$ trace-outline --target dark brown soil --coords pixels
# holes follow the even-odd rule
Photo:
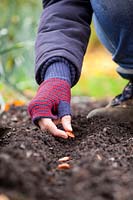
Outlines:
[[[25,107],[12,107],[8,112],[3,114],[0,118],[0,193],[4,194],[10,197],[11,200],[133,200],[133,124],[126,122],[118,122],[103,118],[94,118],[90,120],[87,120],[86,115],[88,111],[94,108],[104,104],[107,102],[92,102],[87,99],[80,99],[80,103],[78,100],[74,100],[72,105],[74,114],[72,123],[76,138],[65,140],[53,137],[48,133],[43,133],[31,123]],[[69,156],[72,158],[68,162],[72,168],[63,170],[57,170],[58,163],[58,159],[65,156]]]

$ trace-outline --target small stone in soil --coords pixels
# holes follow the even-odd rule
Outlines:
[[[69,156],[66,156],[61,158],[57,161],[61,162],[65,162],[71,159],[70,158]]]

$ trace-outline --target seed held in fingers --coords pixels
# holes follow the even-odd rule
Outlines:
[[[72,138],[75,138],[75,136],[72,132],[68,131],[66,131],[67,135]]]
[[[61,162],[65,162],[71,159],[69,158],[71,157],[66,156],[61,158],[57,161]]]
[[[61,163],[63,164],[59,164],[57,168],[60,170],[66,169],[70,169],[70,165],[67,163]]]

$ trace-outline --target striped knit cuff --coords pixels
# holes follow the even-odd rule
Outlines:
[[[54,79],[55,77],[57,78],[61,78],[63,74],[63,80],[65,76],[65,80],[69,80],[67,81],[71,83],[71,88],[74,84],[75,86],[76,74],[76,69],[75,67],[71,62],[64,58],[62,57],[57,56],[53,57],[49,59],[44,63],[45,67],[42,67],[41,72],[41,79],[42,81],[48,79],[47,77],[49,76],[49,77],[53,78],[53,75],[54,75]],[[52,69],[53,65],[55,69],[57,66],[57,62],[61,68],[60,70],[58,69],[59,70],[54,70],[54,71],[58,71],[59,74],[56,74],[56,73],[52,75],[51,75],[52,72],[49,71],[53,71],[53,67]],[[70,75],[69,79],[68,77],[67,76],[67,79],[65,74],[69,75],[68,69],[69,67]],[[52,64],[54,64],[56,63],[56,67]],[[50,66],[50,70],[47,69],[49,69],[49,68]],[[50,75],[48,75],[49,73],[50,73]],[[66,72],[67,70],[67,74]],[[51,66],[52,65],[52,68]],[[47,71],[48,70],[48,73]]]
[[[44,80],[47,80],[51,78],[58,78],[68,81],[68,82],[71,86],[71,78],[70,69],[69,65],[65,64],[66,63],[59,61],[61,62],[57,61],[59,62],[56,62],[52,64],[48,67],[44,76]]]

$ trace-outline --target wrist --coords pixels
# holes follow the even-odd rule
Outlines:
[[[69,65],[61,61],[57,61],[53,63],[47,68],[47,69],[44,76],[44,80],[49,80],[47,79],[54,78],[61,79],[67,81],[71,86],[71,78],[70,69]]]
[[[65,58],[59,56],[55,56],[50,58],[43,64],[43,66],[41,68],[40,72],[40,76],[41,78],[40,83],[44,81],[44,80],[48,78],[45,77],[46,72],[52,64],[57,62],[65,64],[66,67],[67,65],[67,69],[69,67],[70,74],[71,86],[72,87],[74,86],[76,78],[76,72],[77,74],[75,66],[68,60]],[[63,76],[56,75],[56,78],[60,78]],[[51,78],[55,78],[55,74],[54,77],[52,76]],[[66,78],[65,79],[66,81]]]

